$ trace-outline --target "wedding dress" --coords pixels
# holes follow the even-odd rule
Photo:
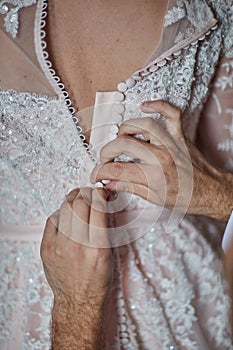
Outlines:
[[[67,193],[73,188],[91,185],[89,176],[99,156],[94,147],[106,134],[106,140],[115,137],[113,127],[119,120],[141,117],[140,103],[148,99],[163,98],[183,110],[183,127],[187,138],[194,142],[199,121],[204,119],[203,130],[209,139],[209,147],[204,151],[209,160],[231,172],[233,168],[233,9],[232,1],[208,0],[170,0],[164,20],[163,31],[158,45],[143,67],[120,83],[114,92],[97,92],[93,123],[97,123],[91,138],[92,149],[86,142],[75,111],[65,88],[53,69],[46,50],[45,31],[47,8],[47,0],[9,0],[0,2],[0,119],[1,161],[0,288],[0,346],[2,350],[15,349],[50,349],[50,311],[52,303],[52,294],[45,278],[39,254],[40,242],[46,217],[59,207]],[[125,209],[119,215],[119,220],[126,223],[126,229],[121,237],[121,243],[132,242],[114,250],[117,263],[106,323],[106,349],[161,349],[193,349],[233,349],[228,318],[229,300],[222,274],[220,255],[222,225],[210,219],[187,215],[176,223],[171,232],[167,230],[167,221],[171,213],[166,209],[155,219],[158,208],[133,195],[128,197]],[[104,107],[103,119],[107,114],[110,128],[98,130],[98,107],[102,102]],[[135,227],[127,227],[127,220],[132,215],[140,215],[140,220]],[[117,114],[111,110],[111,103],[117,105]]]

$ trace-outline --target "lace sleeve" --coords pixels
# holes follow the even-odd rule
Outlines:
[[[224,57],[221,60],[212,85],[209,96],[204,109],[199,126],[199,146],[201,150],[214,165],[225,170],[233,171],[233,92],[233,59]]]
[[[198,138],[198,146],[212,164],[218,167],[229,171],[233,171],[233,9],[229,2],[224,1],[225,6],[220,6],[219,1],[216,1],[215,6],[218,11],[218,18],[222,25],[222,54],[209,91],[209,96],[206,102],[199,125]]]

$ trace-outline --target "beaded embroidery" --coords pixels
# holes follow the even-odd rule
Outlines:
[[[36,3],[38,1],[36,0],[10,0],[4,1],[6,0],[1,0],[0,3],[0,14],[2,14],[6,15],[5,20],[5,25],[6,31],[10,33],[11,34],[13,38],[15,38],[18,32],[19,26],[19,11],[21,8],[30,6]],[[6,4],[14,5],[16,7],[11,8]]]
[[[117,338],[114,344],[108,344],[108,349],[143,349],[156,347],[160,349],[199,349],[199,336],[191,327],[198,321],[209,336],[208,341],[210,349],[232,349],[228,325],[224,318],[227,313],[228,301],[218,268],[218,256],[211,248],[210,242],[215,244],[217,240],[211,230],[212,224],[200,224],[199,219],[187,217],[171,236],[166,236],[163,224],[157,225],[142,239],[129,246],[126,260],[119,258],[122,277],[118,297],[118,315],[120,322],[118,328],[122,344]],[[68,95],[58,77],[53,72],[42,40],[40,54],[44,60],[57,85],[58,98],[0,90],[2,170],[2,177],[4,205],[1,218],[4,223],[35,223],[58,207],[66,192],[75,187],[89,185],[88,180],[93,164],[91,157],[87,156],[84,140],[78,136],[71,119],[71,114],[81,136],[82,131],[74,114]],[[227,26],[211,23],[210,27],[189,42],[180,50],[174,50],[160,57],[138,72],[118,86],[126,119],[139,116],[139,105],[143,100],[163,97],[184,110],[184,127],[186,136],[193,140],[203,104],[207,98],[210,84],[224,47],[227,56],[231,56],[233,39]],[[5,293],[10,277],[13,284],[17,277],[17,269],[10,269],[20,252],[25,252],[25,262],[30,261],[31,257],[26,247],[31,248],[30,244],[17,244],[8,243],[6,250],[8,259],[4,260],[2,273]],[[38,317],[47,321],[39,327],[43,336],[36,340],[30,332],[25,333],[24,349],[46,348],[48,317],[50,313],[50,300],[48,296],[43,301],[46,311]],[[190,11],[190,22],[194,27],[200,24],[192,14],[190,1],[177,0],[177,9],[167,13],[166,22],[167,27],[183,19],[183,11]],[[24,293],[24,289],[17,289],[17,296],[13,295],[8,298],[8,305],[0,304],[4,315],[9,315],[9,305]],[[196,1],[203,23],[211,12],[204,1]],[[227,4],[217,1],[220,24],[229,10]],[[203,311],[208,299],[213,303],[213,314],[209,314],[208,321],[202,319]],[[33,309],[40,293],[35,292],[34,286],[27,295]],[[180,46],[180,40],[185,40],[194,34],[193,27],[174,39]],[[44,16],[36,29],[43,39]],[[48,289],[42,276],[38,280],[37,288]],[[10,329],[7,334],[3,332],[2,340],[7,341],[11,336]],[[132,208],[141,207],[140,200],[131,203]],[[208,240],[199,233],[211,233]],[[231,80],[227,78],[225,87],[230,88]],[[135,110],[131,108],[130,101],[136,104]],[[220,43],[223,31],[225,36],[224,42]],[[231,124],[226,123],[227,130],[231,131]],[[46,5],[43,1],[42,11],[46,11]],[[31,284],[33,279],[30,275],[27,281]],[[210,6],[215,6],[213,1],[208,1]],[[40,275],[37,270],[33,269],[36,276]],[[146,295],[148,302],[142,302]],[[204,16],[200,13],[205,8]],[[124,289],[124,304],[122,294]],[[15,321],[14,328],[18,327]]]

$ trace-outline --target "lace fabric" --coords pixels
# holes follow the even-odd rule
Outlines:
[[[221,227],[214,222],[187,216],[171,235],[167,235],[162,221],[153,226],[145,236],[134,243],[116,250],[116,258],[118,262],[109,310],[106,332],[107,349],[223,349],[232,349],[227,318],[229,302],[222,278],[219,254]],[[232,20],[229,15],[230,2],[197,0],[193,2],[179,0],[170,1],[164,23],[163,38],[148,62],[141,70],[131,76],[137,82],[125,92],[125,119],[139,116],[139,106],[142,101],[160,97],[174,104],[183,110],[183,125],[187,137],[194,142],[198,126],[205,136],[208,131],[211,136],[206,145],[203,141],[203,151],[210,160],[223,168],[232,170],[232,54],[233,39],[231,34]],[[1,210],[1,222],[6,225],[39,224],[62,203],[65,194],[75,187],[90,185],[89,175],[94,165],[93,159],[86,150],[81,128],[77,132],[78,120],[66,104],[68,97],[55,74],[50,74],[52,68],[44,49],[43,40],[44,1],[39,1],[36,22],[37,55],[46,76],[57,88],[57,96],[21,91],[17,85],[0,90],[1,192],[3,203]],[[52,300],[51,293],[43,275],[38,250],[38,243],[22,241],[20,235],[17,242],[1,239],[1,304],[1,348],[6,349],[49,349],[49,333],[50,311]],[[144,207],[144,202],[134,196],[128,209]],[[7,86],[8,76],[14,67],[9,67],[9,71],[3,73],[2,86]],[[32,65],[32,57],[21,55],[25,66]],[[16,305],[21,311],[17,314],[10,305]],[[16,328],[19,336],[11,336]],[[15,1],[16,6],[24,3]]]

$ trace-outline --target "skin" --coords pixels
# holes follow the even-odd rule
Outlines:
[[[91,109],[95,101],[96,91],[115,91],[118,83],[126,79],[143,65],[159,42],[164,17],[168,1],[162,0],[94,0],[77,1],[71,0],[48,0],[48,23],[46,31],[49,55],[55,70],[68,91],[73,105],[79,112],[79,121],[88,142],[92,123],[92,113],[88,113],[87,108]]]
[[[50,217],[47,221],[41,246],[41,255],[46,276],[54,295],[54,302],[52,314],[52,349],[56,350],[89,349],[102,349],[103,337],[102,333],[104,317],[104,310],[112,280],[113,266],[113,260],[111,248],[95,248],[96,238],[99,229],[103,233],[102,237],[103,241],[108,240],[106,225],[107,226],[106,204],[107,194],[106,190],[85,188],[81,190],[75,190],[70,193],[58,211]],[[90,246],[80,244],[75,241],[72,234],[74,230],[84,236]],[[104,243],[99,240],[99,247]]]

